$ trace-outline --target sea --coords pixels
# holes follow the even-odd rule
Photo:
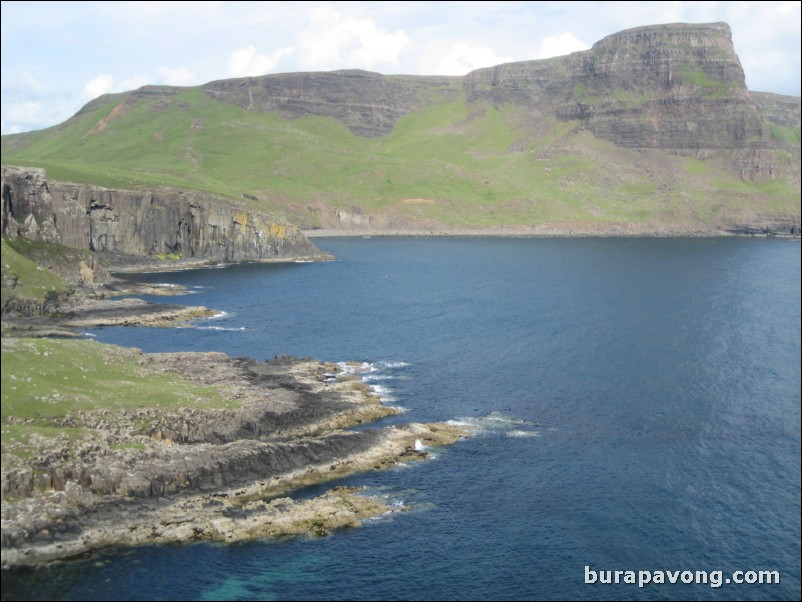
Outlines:
[[[384,402],[405,412],[384,422],[456,421],[476,426],[476,436],[430,452],[430,460],[348,477],[334,484],[359,486],[403,510],[330,535],[223,545],[206,543],[112,550],[34,570],[3,571],[2,599],[102,600],[800,600],[800,242],[762,238],[315,238],[315,244],[338,259],[324,263],[253,264],[136,276],[153,284],[185,286],[190,293],[172,301],[218,309],[218,315],[182,329],[108,327],[85,332],[88,338],[149,351],[212,350],[263,360],[286,354],[339,362],[365,362],[364,379],[379,390]],[[328,484],[295,492],[298,497],[319,494]]]

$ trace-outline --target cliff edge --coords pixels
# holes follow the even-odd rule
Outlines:
[[[264,213],[221,197],[190,190],[117,190],[88,185],[48,180],[43,169],[2,166],[2,235],[13,239],[21,237],[93,251],[106,261],[109,269],[124,269],[131,266],[151,265],[163,269],[195,263],[227,263],[249,261],[274,261],[317,260],[330,258],[322,253],[294,226],[277,220]]]

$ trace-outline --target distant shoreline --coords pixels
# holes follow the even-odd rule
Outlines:
[[[409,237],[474,237],[519,238],[611,238],[620,237],[643,238],[693,238],[748,237],[800,239],[800,233],[784,232],[744,228],[736,230],[683,228],[675,227],[656,227],[652,225],[618,224],[584,224],[575,226],[567,225],[509,226],[470,228],[445,228],[441,227],[409,229],[378,228],[374,229],[334,228],[301,229],[302,234],[310,239],[319,238],[330,238]]]

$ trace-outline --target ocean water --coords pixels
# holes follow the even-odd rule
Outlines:
[[[435,451],[433,460],[344,479],[409,509],[324,538],[121,549],[34,571],[3,572],[2,599],[187,599],[208,600],[367,599],[800,600],[800,243],[766,239],[622,239],[358,238],[315,240],[339,260],[321,264],[251,265],[146,276],[150,282],[184,284],[194,293],[174,301],[217,308],[222,314],[191,329],[106,328],[88,332],[98,340],[152,351],[213,350],[263,359],[282,354],[371,362],[370,383],[381,386],[387,403],[407,409],[398,421],[460,420],[478,425],[478,436]],[[706,571],[708,583],[681,583],[691,572],[663,584],[600,583],[613,571]],[[779,572],[780,584],[726,584],[738,571]]]

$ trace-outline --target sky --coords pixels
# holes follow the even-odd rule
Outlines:
[[[732,27],[734,46],[744,68],[748,89],[800,96],[800,1],[666,2],[481,2],[320,2],[154,1],[128,2],[16,1],[2,1],[1,133],[23,132],[55,125],[72,116],[88,101],[104,93],[131,90],[147,84],[196,85],[215,80],[273,73],[360,68],[387,74],[462,75],[473,69],[514,61],[547,58],[586,49],[600,39],[627,28],[674,22],[699,23],[725,21]]]

